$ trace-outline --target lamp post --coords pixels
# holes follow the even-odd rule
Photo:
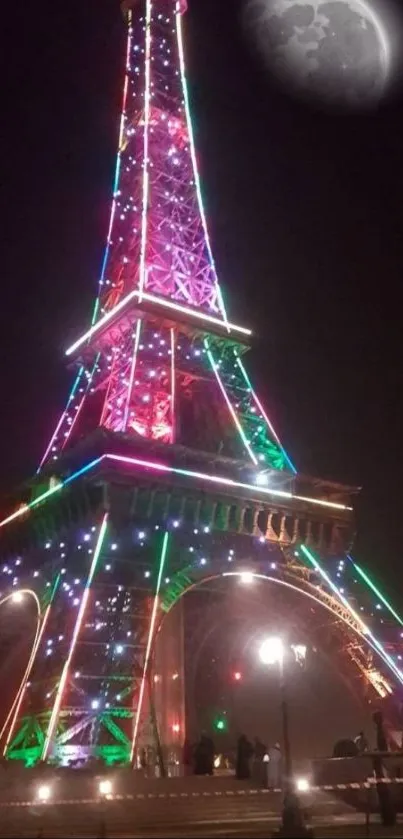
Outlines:
[[[268,637],[261,645],[259,653],[262,663],[269,665],[277,665],[279,673],[280,701],[281,705],[282,732],[284,753],[285,783],[282,816],[282,825],[277,835],[285,837],[304,837],[313,835],[311,830],[307,829],[304,823],[304,818],[296,792],[293,779],[292,758],[289,729],[289,719],[284,662],[285,652],[285,645],[280,637]],[[302,644],[291,647],[297,660],[305,660],[306,648]]]

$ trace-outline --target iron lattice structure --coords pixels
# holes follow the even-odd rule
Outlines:
[[[298,592],[305,598],[307,618],[318,611],[327,628],[320,635],[330,654],[349,664],[350,677],[368,697],[389,701],[389,714],[397,729],[401,724],[395,713],[403,676],[398,665],[401,619],[348,554],[352,533],[351,488],[297,474],[252,386],[244,362],[250,331],[228,321],[214,265],[201,196],[186,84],[182,28],[185,3],[175,0],[142,0],[127,9],[127,50],[119,146],[110,225],[99,287],[90,327],[66,352],[76,370],[72,390],[35,478],[0,523],[6,593],[23,586],[37,597],[39,618],[28,663],[0,733],[4,756],[30,764],[50,760],[69,765],[97,759],[120,764],[136,760],[139,747],[151,743],[156,724],[150,711],[154,706],[163,744],[177,748],[184,738],[184,677],[178,602],[186,591],[209,577],[250,575]],[[151,667],[156,659],[163,663],[160,685],[150,708]],[[353,592],[344,593],[339,580],[350,575]]]

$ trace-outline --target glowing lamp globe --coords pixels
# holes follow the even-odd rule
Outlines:
[[[260,647],[259,654],[262,663],[270,665],[282,662],[284,655],[284,646],[281,638],[275,637],[271,637],[262,642]]]
[[[102,795],[107,796],[111,795],[113,789],[112,784],[112,783],[109,779],[105,779],[100,781],[99,786],[99,793]]]

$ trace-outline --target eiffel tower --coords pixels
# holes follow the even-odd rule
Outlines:
[[[178,751],[185,737],[185,684],[183,660],[183,595],[207,579],[226,576],[229,584],[254,580],[300,592],[308,623],[321,621],[321,642],[362,698],[387,709],[396,738],[399,732],[398,698],[403,678],[397,659],[403,621],[350,553],[354,530],[352,501],[357,489],[299,474],[290,460],[249,378],[245,358],[253,337],[248,327],[230,321],[216,273],[202,197],[185,71],[184,20],[186,0],[140,0],[124,4],[127,46],[117,160],[108,235],[96,299],[90,322],[65,353],[74,375],[72,389],[37,472],[0,523],[3,587],[2,601],[29,599],[36,605],[37,619],[25,670],[1,727],[2,755],[30,766],[42,761],[75,766],[94,760],[135,766],[141,749],[151,746],[156,731],[164,747]]]

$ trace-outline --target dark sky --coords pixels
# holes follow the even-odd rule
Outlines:
[[[402,310],[399,301],[403,261],[403,216],[402,101],[397,99],[370,115],[335,117],[314,112],[273,90],[265,72],[244,41],[237,0],[190,0],[186,24],[189,81],[207,210],[217,264],[231,315],[250,325],[259,337],[248,362],[277,430],[299,469],[364,487],[357,508],[358,534],[356,552],[360,560],[386,577],[389,590],[398,578],[402,539],[401,484],[403,411],[401,367]],[[0,485],[6,489],[31,473],[46,444],[68,389],[69,375],[63,365],[63,349],[87,322],[100,266],[108,220],[121,95],[124,31],[117,0],[69,0],[68,4],[43,0],[39,3],[8,3],[2,18],[1,74],[3,93],[1,143],[2,285],[0,309],[1,406],[0,415]]]

